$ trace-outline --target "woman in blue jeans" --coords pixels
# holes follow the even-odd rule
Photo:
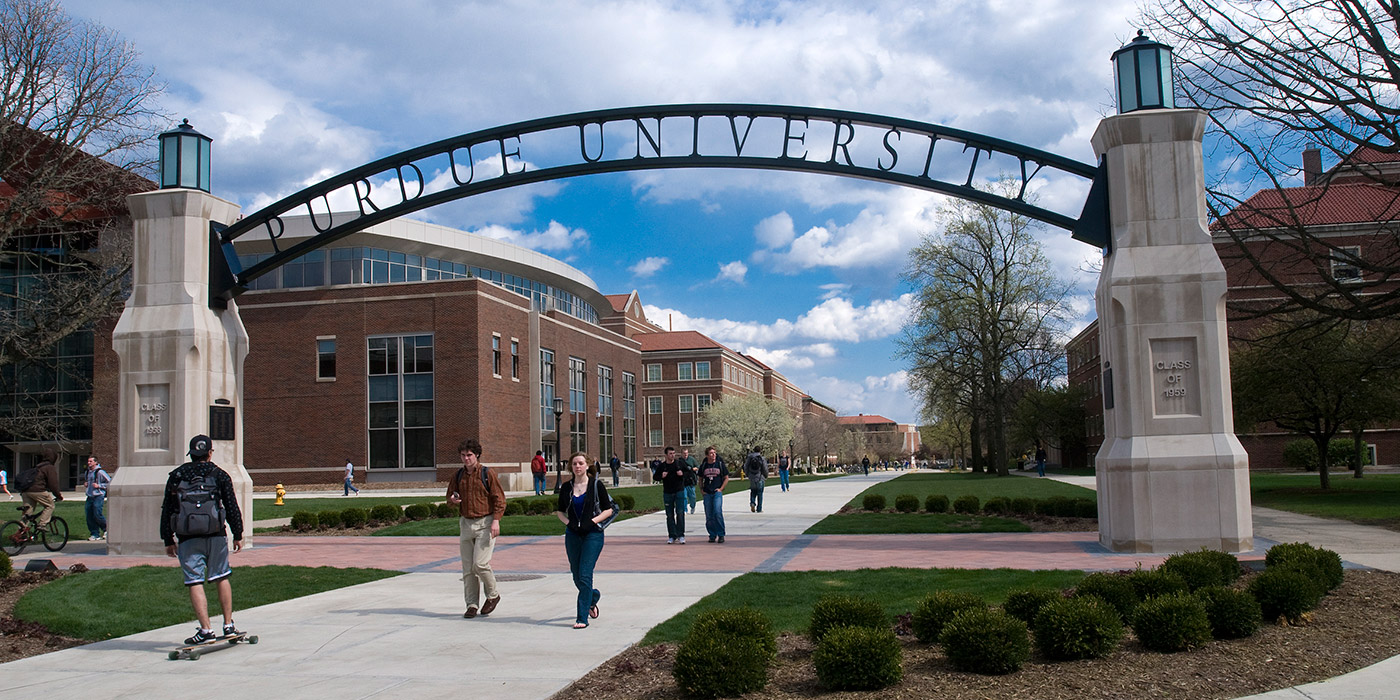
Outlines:
[[[601,505],[611,503],[605,487],[597,477],[596,471],[589,468],[587,454],[577,452],[570,456],[569,465],[574,478],[559,489],[556,515],[565,526],[565,547],[574,583],[578,591],[576,620],[574,630],[588,627],[588,620],[599,616],[598,602],[602,594],[593,586],[593,572],[604,543],[604,531],[599,524],[611,516],[612,508],[603,509]]]

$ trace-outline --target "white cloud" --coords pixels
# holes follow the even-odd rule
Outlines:
[[[847,283],[830,283],[819,286],[823,291],[821,298],[825,300],[836,298],[850,291],[851,285]]]
[[[889,374],[850,378],[823,376],[803,378],[805,390],[843,415],[878,414],[901,423],[917,423],[918,399],[909,392],[907,371],[899,370]]]
[[[733,261],[721,265],[716,281],[727,281],[741,284],[745,281],[745,277],[748,270],[747,265],[740,261]]]
[[[523,231],[502,226],[488,226],[472,231],[472,233],[511,243],[528,249],[547,251],[573,251],[580,248],[586,248],[589,242],[589,237],[586,231],[579,229],[571,229],[556,221],[551,221],[545,230],[539,231]]]
[[[755,237],[764,248],[771,249],[780,248],[790,244],[795,237],[794,225],[791,216],[786,212],[780,212],[762,220],[755,228]]]
[[[644,278],[650,277],[654,275],[669,263],[669,259],[665,257],[648,257],[639,261],[630,267],[629,270],[635,277]]]

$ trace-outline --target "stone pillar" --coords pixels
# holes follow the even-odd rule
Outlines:
[[[196,189],[165,189],[129,196],[128,201],[134,224],[133,289],[113,333],[113,347],[120,359],[119,416],[119,465],[110,488],[108,550],[114,554],[156,555],[165,553],[159,534],[159,517],[164,488],[169,472],[187,460],[188,440],[199,433],[210,434],[210,407],[225,400],[234,410],[234,441],[215,440],[212,459],[231,475],[245,524],[244,543],[251,543],[252,483],[242,462],[242,370],[249,339],[232,301],[224,312],[208,307],[210,221],[233,222],[240,212],[236,205]]]
[[[1234,434],[1225,312],[1226,274],[1207,231],[1202,149],[1205,113],[1193,110],[1144,110],[1103,119],[1092,139],[1095,152],[1107,158],[1112,247],[1103,265],[1097,293],[1103,380],[1105,441],[1096,457],[1100,542],[1114,551],[1173,552],[1205,547],[1234,553],[1253,549],[1247,455]]]

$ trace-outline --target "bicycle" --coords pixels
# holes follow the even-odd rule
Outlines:
[[[57,515],[52,516],[46,528],[40,529],[36,524],[40,511],[21,516],[20,520],[12,520],[0,525],[0,549],[11,556],[16,556],[23,552],[26,547],[37,540],[49,551],[54,552],[62,550],[68,542],[69,530],[66,521]],[[17,510],[24,511],[25,506],[19,506]]]

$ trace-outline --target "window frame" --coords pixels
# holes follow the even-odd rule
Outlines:
[[[651,363],[646,365],[645,381],[649,383],[663,381],[662,365],[659,363]]]
[[[317,358],[316,367],[316,382],[336,382],[337,359],[338,345],[335,335],[329,336],[319,336],[315,337]],[[329,357],[330,371],[329,375],[324,373],[327,355]],[[329,351],[324,349],[323,343],[330,343]]]

